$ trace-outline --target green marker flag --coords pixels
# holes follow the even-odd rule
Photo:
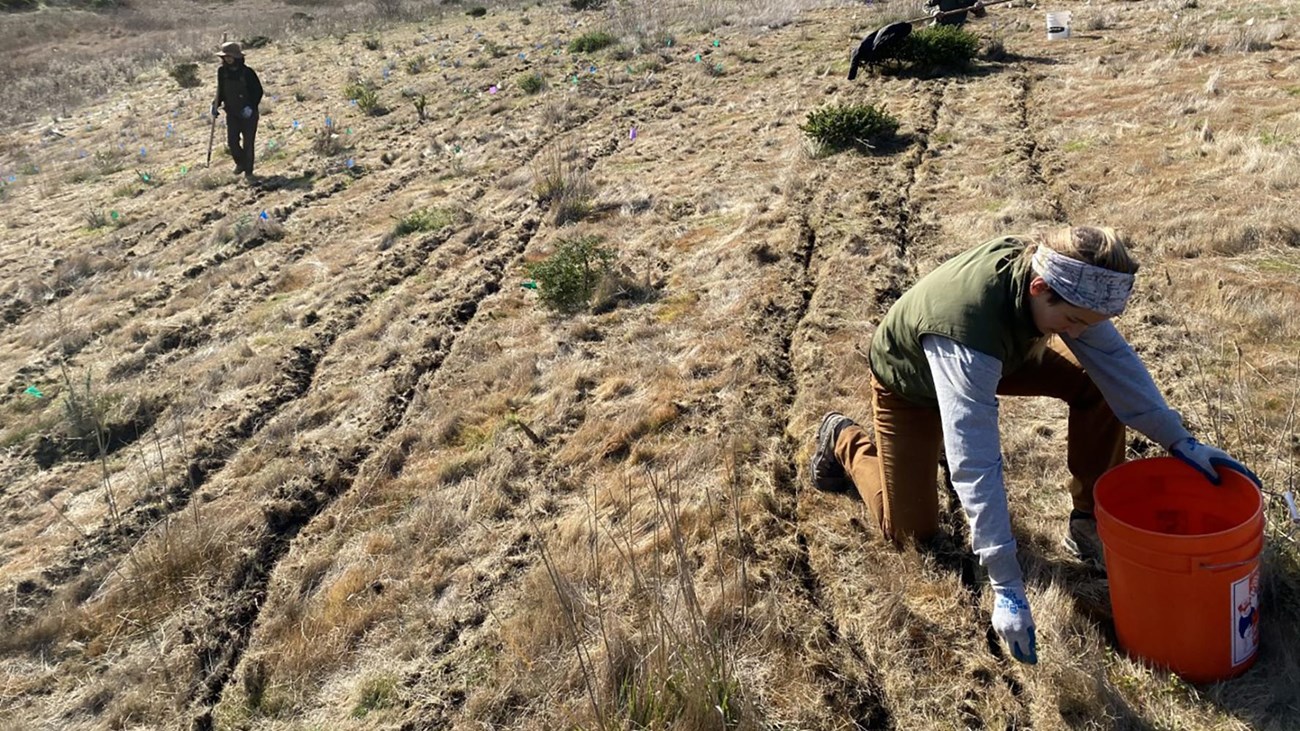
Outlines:
[[[41,391],[34,386],[29,386],[25,391],[26,394],[32,396],[36,398],[45,398]]]
[[[713,46],[716,47],[720,47],[720,41],[716,39],[713,42]]]
[[[527,280],[521,284],[522,287],[527,289],[534,290],[538,289],[538,286],[536,282],[532,280]]]
[[[118,212],[114,210],[110,212],[110,215],[111,219],[115,221],[118,220],[119,216]]]

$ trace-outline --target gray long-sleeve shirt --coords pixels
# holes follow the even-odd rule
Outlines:
[[[941,418],[945,448],[955,489],[969,521],[973,549],[995,584],[1002,585],[1021,581],[1021,570],[1016,557],[1016,544],[1011,529],[1003,477],[996,390],[1003,373],[1000,360],[939,335],[922,336],[921,343],[934,380]],[[1177,412],[1169,408],[1142,362],[1109,320],[1088,327],[1077,339],[1062,335],[1062,340],[1084,367],[1120,421],[1166,448],[1189,436]]]

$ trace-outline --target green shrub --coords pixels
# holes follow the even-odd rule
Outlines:
[[[605,4],[605,0],[569,0],[570,7],[576,10],[594,10],[602,8]]]
[[[182,88],[195,88],[201,86],[202,83],[198,76],[198,64],[193,62],[177,63],[169,70],[169,74],[178,84]]]
[[[534,72],[520,77],[517,82],[521,90],[530,95],[536,94],[542,91],[545,86],[545,80],[539,73]]]
[[[372,37],[368,37],[362,40],[362,46],[368,50],[375,51],[381,49],[381,42],[376,38]]]
[[[978,36],[957,26],[941,26],[922,29],[907,36],[897,55],[899,59],[921,67],[966,67],[980,50],[981,42]]]
[[[612,34],[602,31],[591,31],[572,40],[567,47],[571,53],[590,53],[598,51],[616,43],[618,39]]]
[[[615,252],[602,245],[602,238],[595,236],[585,236],[574,239],[561,239],[552,255],[544,259],[527,265],[527,274],[537,282],[540,302],[548,308],[564,314],[575,313],[587,307],[601,279],[611,271]]]
[[[471,17],[484,17],[487,13],[487,9],[482,6],[476,6],[469,9],[466,14]]]
[[[354,81],[345,86],[344,94],[347,99],[355,101],[359,109],[368,116],[380,116],[387,113],[388,109],[380,104],[377,90],[372,82],[364,81]]]
[[[435,208],[427,208],[414,211],[400,219],[393,232],[395,236],[402,236],[412,233],[437,231],[451,224],[452,218],[450,213],[444,210]]]
[[[809,113],[807,120],[800,128],[807,136],[831,152],[851,148],[870,150],[876,142],[894,135],[899,125],[898,121],[881,109],[867,104],[842,104],[820,108]]]

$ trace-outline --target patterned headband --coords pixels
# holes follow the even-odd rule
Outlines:
[[[1135,278],[1132,274],[1119,272],[1090,264],[1059,253],[1045,246],[1039,245],[1032,258],[1032,268],[1047,283],[1050,288],[1071,304],[1112,317],[1123,311],[1131,294]]]

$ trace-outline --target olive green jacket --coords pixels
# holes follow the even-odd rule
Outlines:
[[[1025,362],[1033,346],[1043,336],[1034,325],[1028,299],[1029,266],[1022,256],[1026,243],[1014,237],[1002,237],[985,243],[952,258],[921,279],[891,307],[872,338],[868,359],[878,381],[891,391],[915,403],[938,407],[933,377],[920,343],[923,335],[939,335],[1000,360],[1005,374],[1013,371]]]

